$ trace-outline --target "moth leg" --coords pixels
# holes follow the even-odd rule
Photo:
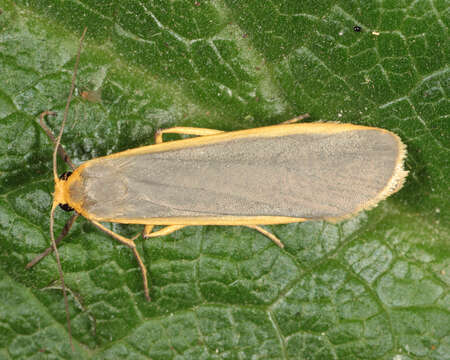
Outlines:
[[[70,229],[77,218],[78,218],[79,214],[75,212],[71,217],[66,223],[57,239],[56,238],[55,243],[57,246],[68,233],[69,233]],[[38,255],[31,261],[26,265],[26,269],[28,269],[32,267],[52,252],[54,251],[53,246],[49,246],[45,251]]]
[[[155,135],[155,143],[158,144],[162,143],[163,141],[162,135],[165,133],[172,133],[188,135],[199,135],[197,136],[213,135],[221,133],[225,132],[224,131],[212,129],[203,128],[189,127],[172,127],[174,128],[162,129],[158,130]]]
[[[306,119],[310,117],[310,115],[309,113],[305,113],[305,114],[297,116],[289,120],[285,121],[281,123],[280,124],[280,125],[285,124],[290,124],[295,123],[302,120]]]
[[[44,111],[44,112],[40,114],[40,119],[39,123],[42,128],[47,135],[54,144],[56,145],[57,140],[53,133],[52,132],[46,124],[44,120],[45,117],[51,115],[56,115],[56,113],[51,111]],[[58,148],[58,154],[64,162],[66,162],[74,171],[75,167],[67,153],[65,151],[61,144],[60,144]]]
[[[144,238],[157,237],[167,235],[172,233],[187,226],[188,225],[170,225],[152,233],[152,232],[154,225],[145,225],[143,232],[143,236]]]
[[[143,281],[144,289],[144,293],[147,300],[148,301],[152,300],[149,295],[148,281],[147,276],[147,271],[145,266],[136,248],[134,241],[126,238],[110,230],[97,221],[90,220],[96,227],[107,234],[111,236],[123,244],[131,248],[138,263],[141,271]]]
[[[270,239],[271,240],[278,246],[281,248],[284,248],[284,245],[275,235],[261,227],[257,225],[246,225],[246,227],[253,229],[259,232]]]

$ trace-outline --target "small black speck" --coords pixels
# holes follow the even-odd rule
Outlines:
[[[353,29],[355,32],[361,32],[362,28],[359,26],[354,26]]]

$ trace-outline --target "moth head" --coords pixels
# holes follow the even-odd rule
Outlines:
[[[68,171],[61,174],[58,179],[55,183],[54,202],[56,202],[62,210],[69,212],[73,211],[74,209],[70,206],[69,206],[67,201],[66,199],[66,195],[67,191],[65,187],[67,179],[72,175],[72,171]]]

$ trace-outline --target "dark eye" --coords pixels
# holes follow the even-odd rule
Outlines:
[[[59,204],[60,208],[64,210],[65,211],[70,212],[75,210],[67,204]]]
[[[66,181],[70,176],[71,174],[72,176],[72,172],[70,171],[68,171],[63,173],[59,176],[60,181],[61,180],[62,180]]]

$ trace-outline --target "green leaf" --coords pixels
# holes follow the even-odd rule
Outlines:
[[[225,358],[386,359],[450,359],[450,248],[449,83],[448,4],[444,1],[270,1],[96,1],[0,0],[0,358],[197,359]],[[233,130],[274,124],[309,111],[312,121],[338,121],[382,127],[397,132],[408,146],[407,169],[411,172],[403,189],[374,209],[337,225],[316,222],[268,227],[287,245],[282,251],[259,233],[243,227],[190,227],[161,238],[136,241],[150,276],[152,302],[145,302],[139,269],[130,250],[102,233],[84,219],[79,219],[59,248],[70,302],[69,306],[75,352],[70,349],[61,287],[54,257],[49,256],[28,271],[24,265],[49,246],[49,215],[53,189],[51,165],[52,145],[37,123],[38,115],[49,108],[59,114],[47,120],[54,132],[60,128],[80,35],[85,25],[89,28],[63,143],[76,165],[99,156],[152,143],[155,130],[176,125]],[[112,225],[112,229],[131,238],[141,227]],[[57,211],[56,232],[60,230],[70,215]]]

